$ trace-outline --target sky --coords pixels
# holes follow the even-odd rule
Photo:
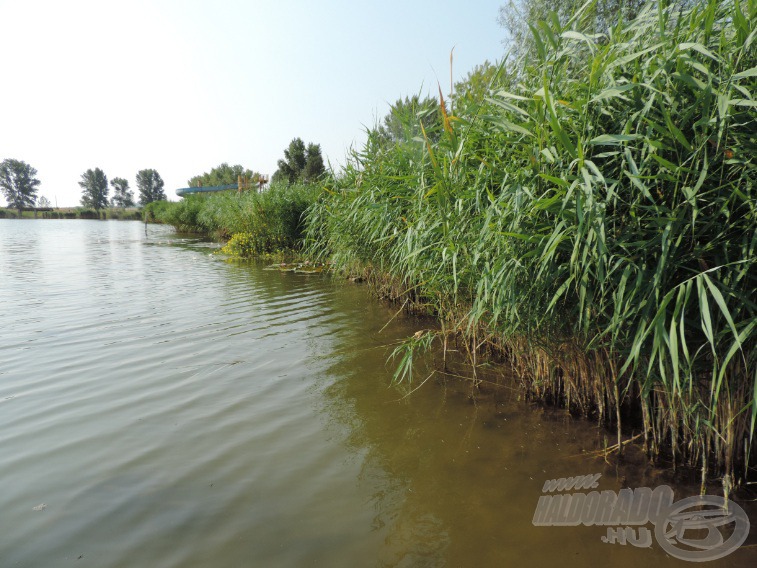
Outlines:
[[[0,0],[0,49],[3,77],[0,83],[0,159],[21,159],[38,170],[39,194],[61,207],[79,205],[81,174],[99,166],[109,178],[125,177],[136,194],[135,179],[139,169],[154,168],[162,175],[168,199],[177,200],[175,189],[186,187],[188,179],[227,161],[271,176],[292,138],[320,144],[325,159],[335,170],[344,163],[351,147],[361,147],[365,129],[380,120],[398,98],[415,94],[437,94],[439,83],[448,94],[450,81],[450,52],[454,46],[453,80],[461,80],[476,65],[503,57],[505,31],[496,23],[501,0],[373,0],[246,0],[126,0]]]

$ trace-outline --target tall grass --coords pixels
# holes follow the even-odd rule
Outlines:
[[[150,204],[155,220],[172,225],[180,231],[212,234],[225,240],[235,234],[245,234],[250,254],[267,253],[285,249],[298,249],[302,243],[304,226],[303,213],[314,201],[319,191],[317,185],[274,183],[264,192],[248,191],[241,193],[232,191],[209,194],[188,195],[179,202]]]
[[[440,96],[439,131],[392,145],[383,144],[376,131],[308,212],[308,247],[313,255],[333,258],[341,267],[360,267],[381,276],[387,294],[408,298],[439,316],[443,324],[437,338],[446,342],[449,333],[459,334],[474,360],[480,349],[495,348],[506,353],[527,388],[616,425],[620,442],[621,406],[635,407],[641,416],[645,445],[652,456],[667,452],[675,462],[701,467],[702,479],[721,477],[726,492],[749,476],[754,457],[757,414],[757,304],[755,181],[757,56],[757,1],[702,2],[684,10],[651,3],[631,22],[620,22],[606,34],[589,34],[590,3],[565,23],[555,18],[532,25],[537,54],[534,60],[515,62],[517,83],[495,88],[482,104],[458,97],[452,110]]]

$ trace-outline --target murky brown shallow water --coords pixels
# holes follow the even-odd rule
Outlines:
[[[599,490],[662,485],[670,480],[640,460],[618,468],[585,453],[600,448],[606,435],[590,423],[526,404],[508,385],[489,389],[472,399],[469,382],[435,377],[413,394],[390,385],[389,345],[429,324],[413,318],[397,317],[382,331],[397,309],[372,300],[364,287],[336,282],[328,277],[266,271],[256,264],[229,263],[211,255],[214,245],[174,235],[169,229],[129,222],[0,220],[0,566],[42,567],[369,566],[682,566],[691,564],[669,556],[654,539],[649,549],[601,542],[607,527],[533,526],[532,519],[545,480],[600,472]],[[709,566],[754,566],[757,562],[757,535],[754,527],[744,546]],[[697,493],[697,485],[676,485],[676,500]],[[742,503],[753,523],[757,523],[753,504]]]

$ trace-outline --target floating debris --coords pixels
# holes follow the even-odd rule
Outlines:
[[[283,262],[271,264],[264,269],[267,270],[277,270],[283,272],[292,272],[304,274],[310,274],[319,273],[329,269],[328,265],[321,263],[313,263],[309,261],[304,262],[288,263]]]
[[[34,511],[41,511],[47,508],[47,505],[44,503],[42,503],[34,507],[33,508]]]

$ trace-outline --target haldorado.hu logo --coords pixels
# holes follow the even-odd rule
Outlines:
[[[652,489],[647,487],[621,489],[618,493],[612,490],[598,490],[601,473],[545,481],[533,518],[534,526],[607,526],[607,533],[601,539],[603,543],[651,547],[653,534],[645,525],[652,522],[656,539],[662,550],[679,559],[696,562],[710,561],[726,556],[741,546],[748,536],[750,524],[747,515],[737,503],[717,496],[707,495],[690,497],[674,502],[674,491],[665,484]],[[571,490],[593,490],[588,492],[558,493]],[[695,535],[687,535],[687,531],[696,531]]]

